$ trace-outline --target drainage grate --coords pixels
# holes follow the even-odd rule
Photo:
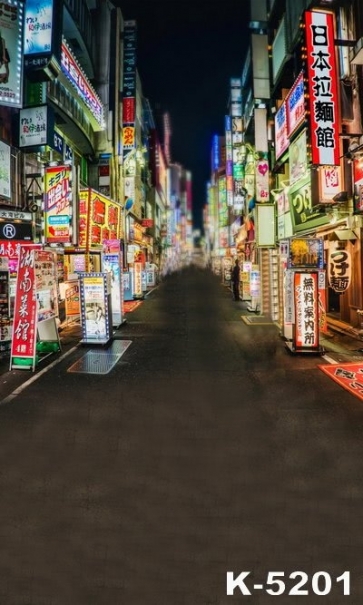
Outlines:
[[[105,374],[109,373],[119,360],[132,342],[133,341],[122,341],[112,342],[111,346],[106,349],[94,350],[90,350],[80,359],[73,364],[67,371],[71,373],[101,374]]]

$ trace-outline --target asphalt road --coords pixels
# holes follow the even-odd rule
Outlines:
[[[109,375],[68,373],[67,369],[86,352],[81,346],[36,380],[0,409],[0,605],[204,605],[294,603],[297,598],[288,593],[301,577],[288,578],[295,571],[302,571],[300,590],[308,590],[297,602],[310,604],[361,604],[363,596],[363,403],[342,389],[316,367],[322,360],[313,356],[293,356],[286,350],[275,325],[247,326],[241,319],[241,303],[233,303],[231,294],[210,272],[191,268],[167,278],[128,319],[118,336],[133,342]],[[250,572],[244,583],[252,594],[243,596],[237,587],[233,597],[226,594],[226,572]],[[265,591],[279,589],[278,583],[267,584],[268,572],[284,572],[285,593],[274,597]],[[336,578],[350,571],[350,595],[343,596],[344,587],[348,591],[348,576],[337,582]]]

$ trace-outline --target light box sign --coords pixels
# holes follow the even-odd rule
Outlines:
[[[44,0],[40,5],[38,0],[27,0],[25,7],[24,40],[24,55],[35,55],[51,52],[52,44],[53,12],[53,0]]]
[[[288,194],[290,209],[294,232],[305,230],[309,228],[327,224],[328,220],[329,220],[326,214],[322,214],[317,207],[313,205],[313,196],[310,175],[305,178],[300,180],[291,187]]]
[[[70,49],[63,40],[62,45],[61,67],[63,72],[71,83],[72,83],[77,93],[92,114],[98,124],[102,127],[104,123],[103,114],[103,107],[102,103],[82,69],[74,57]]]
[[[19,115],[19,147],[24,148],[38,148],[47,145],[53,135],[54,114],[50,107],[43,105],[42,106],[25,108],[20,110]]]
[[[23,89],[22,85],[23,79],[23,38],[24,16],[24,4],[15,0],[12,2],[2,2],[1,7],[0,22],[1,42],[3,49],[3,58],[0,69],[0,105],[16,107],[21,107],[23,103]]]
[[[80,294],[81,304],[82,342],[87,344],[107,342],[111,336],[111,331],[108,302],[107,287],[107,276],[103,273],[80,273]]]
[[[80,191],[79,229],[79,245],[83,247],[85,240],[89,249],[101,246],[104,240],[114,240],[119,238],[121,209],[120,205],[93,189],[89,189]]]
[[[352,265],[350,252],[346,249],[334,249],[331,243],[329,250],[328,280],[331,288],[336,292],[341,294],[348,290],[350,286],[351,280]]]
[[[305,25],[307,56],[307,74],[309,86],[309,101],[311,132],[312,162],[315,165],[325,164],[330,165],[339,165],[339,119],[338,96],[337,74],[334,38],[334,18],[332,13],[319,11],[305,11]]]
[[[319,347],[319,322],[318,299],[318,272],[302,272],[294,271],[294,307],[295,311],[294,340],[294,345],[295,351],[302,351],[317,350]]]
[[[67,243],[71,242],[71,213],[72,201],[71,178],[71,166],[57,166],[55,167],[46,167],[44,177],[45,201],[44,208],[45,230],[45,241],[48,243]]]
[[[275,118],[275,149],[276,159],[279,159],[284,152],[288,148],[289,142],[288,138],[286,105],[284,101],[276,113]]]
[[[301,179],[306,175],[308,167],[307,152],[307,144],[306,129],[296,138],[290,142],[289,151],[289,174],[290,186]]]
[[[297,78],[286,99],[287,120],[288,136],[290,137],[305,119],[305,100],[304,77],[303,72]]]
[[[288,268],[317,268],[322,269],[324,262],[324,245],[323,238],[306,238],[303,237],[299,238],[292,238],[289,244],[289,249]]]

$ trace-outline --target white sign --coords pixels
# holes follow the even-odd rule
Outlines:
[[[0,196],[10,198],[11,196],[11,175],[10,152],[10,146],[0,140]]]
[[[47,143],[47,121],[48,117],[47,110],[47,106],[32,107],[20,110],[19,147],[28,147],[46,145]]]

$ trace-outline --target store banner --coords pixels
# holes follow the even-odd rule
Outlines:
[[[134,262],[134,295],[137,296],[142,296],[143,291],[142,284],[142,263],[138,262]]]
[[[319,321],[319,327],[320,331],[324,333],[328,333],[327,312],[327,307],[326,284],[326,271],[318,271],[318,299]]]
[[[64,39],[62,43],[61,68],[63,73],[72,84],[77,96],[81,99],[88,109],[90,113],[94,118],[100,127],[104,128],[104,122],[103,105],[101,100],[89,80],[80,66],[71,49]]]
[[[269,202],[269,164],[267,159],[261,159],[256,161],[256,202]]]
[[[295,351],[317,350],[319,346],[319,322],[318,299],[318,272],[306,272],[294,271],[294,305],[295,313],[294,336],[294,345]]]
[[[13,329],[11,349],[11,357],[18,357],[35,359],[37,335],[36,327],[37,319],[37,304],[35,282],[35,252],[38,247],[37,245],[20,245],[19,250],[18,269],[16,285],[14,312]]]
[[[336,292],[341,294],[345,292],[349,289],[351,282],[352,265],[350,252],[346,249],[336,249],[333,243],[331,243],[329,249],[328,274],[328,279],[330,287]]]
[[[72,215],[72,170],[70,166],[62,166],[46,167],[44,175],[44,238],[46,243],[70,243],[72,240],[71,219]]]
[[[302,123],[305,119],[306,112],[305,103],[305,96],[304,75],[302,71],[295,81],[286,98],[287,124],[287,134],[289,138]]]
[[[335,31],[334,14],[330,12],[307,10],[305,14],[305,38],[307,62],[307,71],[306,75],[308,82],[312,161],[312,165],[340,165],[339,137],[340,127],[338,97],[338,78],[336,62]]]
[[[17,0],[1,2],[0,21],[1,42],[3,47],[3,57],[0,63],[0,105],[20,108],[23,104],[23,39],[24,17],[24,3]]]
[[[65,313],[67,318],[76,317],[80,317],[80,299],[79,282],[65,282]]]
[[[19,111],[19,148],[28,148],[34,150],[38,150],[46,145],[52,146],[54,139],[54,112],[50,106],[42,105],[41,106],[24,108]]]
[[[121,205],[93,189],[85,189],[80,191],[79,220],[79,247],[98,248],[102,245],[104,240],[114,240],[119,239],[120,234],[121,212]]]
[[[281,105],[277,111],[275,115],[275,148],[276,160],[280,158],[287,149],[289,145],[288,133],[287,126],[287,119],[286,104],[284,100]]]

